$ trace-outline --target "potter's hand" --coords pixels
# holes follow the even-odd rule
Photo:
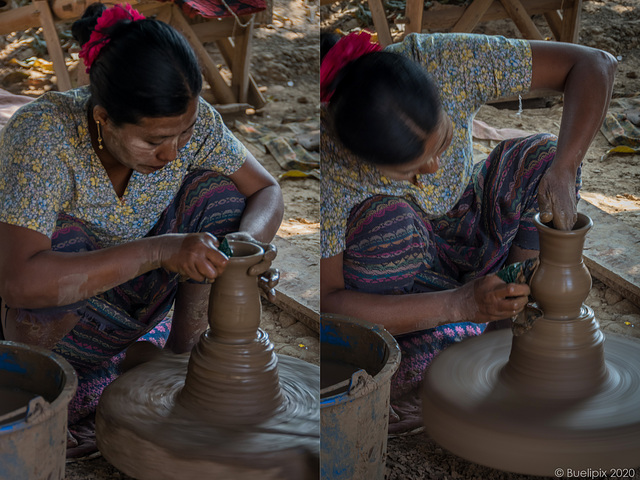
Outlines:
[[[250,268],[249,273],[251,275],[260,275],[266,272],[270,269],[272,261],[274,260],[277,255],[277,250],[275,245],[258,241],[249,234],[245,232],[236,232],[225,235],[227,239],[247,242],[255,244],[259,246],[264,250],[262,261]]]
[[[552,165],[544,175],[540,181],[537,198],[540,212],[540,219],[544,224],[553,221],[554,228],[561,230],[571,230],[577,220],[577,212],[575,183],[576,183],[575,175],[565,169],[558,168],[554,169]]]
[[[491,274],[474,280],[460,287],[460,293],[464,296],[460,300],[465,309],[463,316],[465,321],[471,321],[475,323],[482,323],[509,318],[521,312],[527,303],[530,290],[527,284],[506,283],[495,274]]]
[[[232,240],[244,241],[256,244],[263,248],[264,252],[262,261],[249,269],[249,274],[258,276],[258,285],[265,293],[270,301],[274,302],[275,296],[275,287],[278,283],[280,277],[279,272],[276,268],[272,268],[271,265],[277,254],[277,249],[275,245],[258,241],[249,234],[245,232],[236,232],[227,235],[226,238]]]
[[[157,253],[160,266],[170,271],[192,279],[198,282],[213,282],[217,276],[223,272],[228,260],[227,256],[218,250],[219,243],[215,236],[209,233],[193,233],[189,234],[168,234],[157,237],[161,243]]]
[[[268,297],[269,301],[274,302],[276,294],[275,287],[278,283],[280,278],[279,270],[276,268],[270,268],[258,277],[258,283],[259,287],[263,290]]]

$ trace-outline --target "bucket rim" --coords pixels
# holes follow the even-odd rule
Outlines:
[[[64,383],[60,392],[50,405],[50,411],[53,415],[63,408],[66,409],[77,388],[78,381],[76,372],[70,364],[61,356],[50,350],[41,347],[29,345],[25,343],[5,340],[0,340],[0,353],[6,350],[22,351],[32,353],[46,357],[53,361],[61,370],[65,378]],[[11,431],[15,431],[28,428],[41,422],[39,416],[31,423],[27,423],[22,419],[2,425],[1,429],[6,429]]]
[[[389,381],[399,367],[401,356],[400,348],[396,340],[382,325],[363,320],[345,315],[329,313],[321,313],[321,331],[324,319],[359,325],[379,336],[385,343],[388,347],[388,356],[385,364],[381,370],[372,377],[374,380],[377,388]],[[343,392],[338,394],[325,397],[320,400],[321,407],[339,403],[348,397],[348,392]],[[348,398],[352,399],[359,396],[355,395]],[[321,348],[321,362],[322,360],[322,346]],[[319,343],[322,345],[322,338]]]

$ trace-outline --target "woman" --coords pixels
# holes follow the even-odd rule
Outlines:
[[[392,382],[392,403],[396,410],[410,412],[406,421],[390,426],[391,432],[416,427],[415,392],[431,359],[450,344],[483,332],[486,323],[512,317],[523,310],[530,290],[526,284],[506,284],[495,274],[502,266],[537,256],[538,240],[531,218],[538,212],[559,229],[571,229],[577,218],[576,204],[580,182],[580,164],[606,113],[612,90],[616,61],[609,53],[577,45],[464,34],[409,35],[402,43],[391,45],[384,51],[370,41],[368,33],[343,37],[328,50],[321,65],[321,93],[325,104],[323,115],[321,310],[348,315],[384,325],[399,341],[403,360]],[[481,164],[473,165],[471,131],[473,118],[482,104],[495,98],[516,96],[538,89],[553,89],[564,93],[564,110],[559,136],[541,135],[504,141]]]
[[[79,386],[69,408],[70,437],[71,456],[94,451],[92,419],[101,391],[118,373],[115,356],[142,336],[177,353],[188,352],[207,325],[206,315],[210,285],[223,270],[228,259],[218,248],[222,235],[258,242],[271,242],[282,220],[283,202],[279,185],[224,125],[219,114],[199,96],[203,84],[196,57],[185,39],[165,23],[144,17],[127,5],[108,8],[94,3],[72,29],[82,46],[81,53],[90,75],[90,86],[63,93],[48,93],[18,111],[4,129],[0,144],[0,295],[3,301],[2,322],[5,338],[50,348],[68,360],[78,372]],[[270,246],[260,267],[266,272],[276,250]],[[164,320],[173,305],[172,321]]]

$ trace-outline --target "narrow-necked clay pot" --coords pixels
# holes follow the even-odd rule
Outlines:
[[[257,276],[249,274],[249,269],[260,262],[264,254],[264,250],[259,246],[250,242],[231,241],[230,245],[233,255],[229,260],[223,274],[214,281],[211,291],[209,305],[209,314],[210,334],[222,342],[235,343],[246,343],[254,340],[260,323],[261,307]]]
[[[547,319],[570,319],[580,317],[582,304],[587,297],[591,288],[591,277],[588,270],[583,261],[583,250],[585,237],[593,224],[590,218],[583,214],[578,214],[578,219],[573,229],[568,231],[556,229],[541,223],[539,213],[534,217],[534,222],[539,234],[540,244],[540,265],[534,273],[530,283],[531,294]]]
[[[265,251],[259,246],[249,242],[229,241],[233,254],[224,271],[213,283],[209,303],[209,327],[192,351],[184,386],[177,399],[177,404],[200,415],[216,425],[252,425],[261,422],[279,409],[283,399],[279,382],[277,357],[266,333],[259,328],[261,307],[257,275],[249,273],[251,268],[262,260]]]

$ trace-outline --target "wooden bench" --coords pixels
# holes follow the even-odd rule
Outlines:
[[[257,108],[263,107],[265,100],[249,72],[251,52],[251,42],[255,15],[209,19],[196,23],[189,21],[178,6],[172,3],[129,0],[139,11],[147,16],[151,15],[171,25],[183,34],[192,46],[199,60],[205,78],[211,87],[216,103],[224,104],[239,103],[249,103]],[[57,79],[58,90],[63,91],[72,88],[73,84],[64,57],[55,25],[56,21],[69,21],[80,17],[90,2],[83,0],[54,0],[51,4],[44,0],[35,0],[30,4],[0,13],[0,36],[34,27],[42,27],[44,36]],[[232,74],[230,85],[224,80],[204,46],[204,42],[215,42]],[[126,3],[113,0],[105,0],[105,4]],[[77,85],[85,84],[87,80],[81,78]]]
[[[472,32],[478,23],[502,19],[512,19],[524,38],[534,40],[544,39],[539,30],[531,19],[532,15],[543,14],[555,40],[577,44],[582,0],[473,0],[466,6],[445,5],[437,3],[425,10],[423,0],[406,0],[405,17],[405,35],[432,30],[455,32]],[[393,43],[382,0],[368,0],[374,25],[380,42],[383,46]]]

